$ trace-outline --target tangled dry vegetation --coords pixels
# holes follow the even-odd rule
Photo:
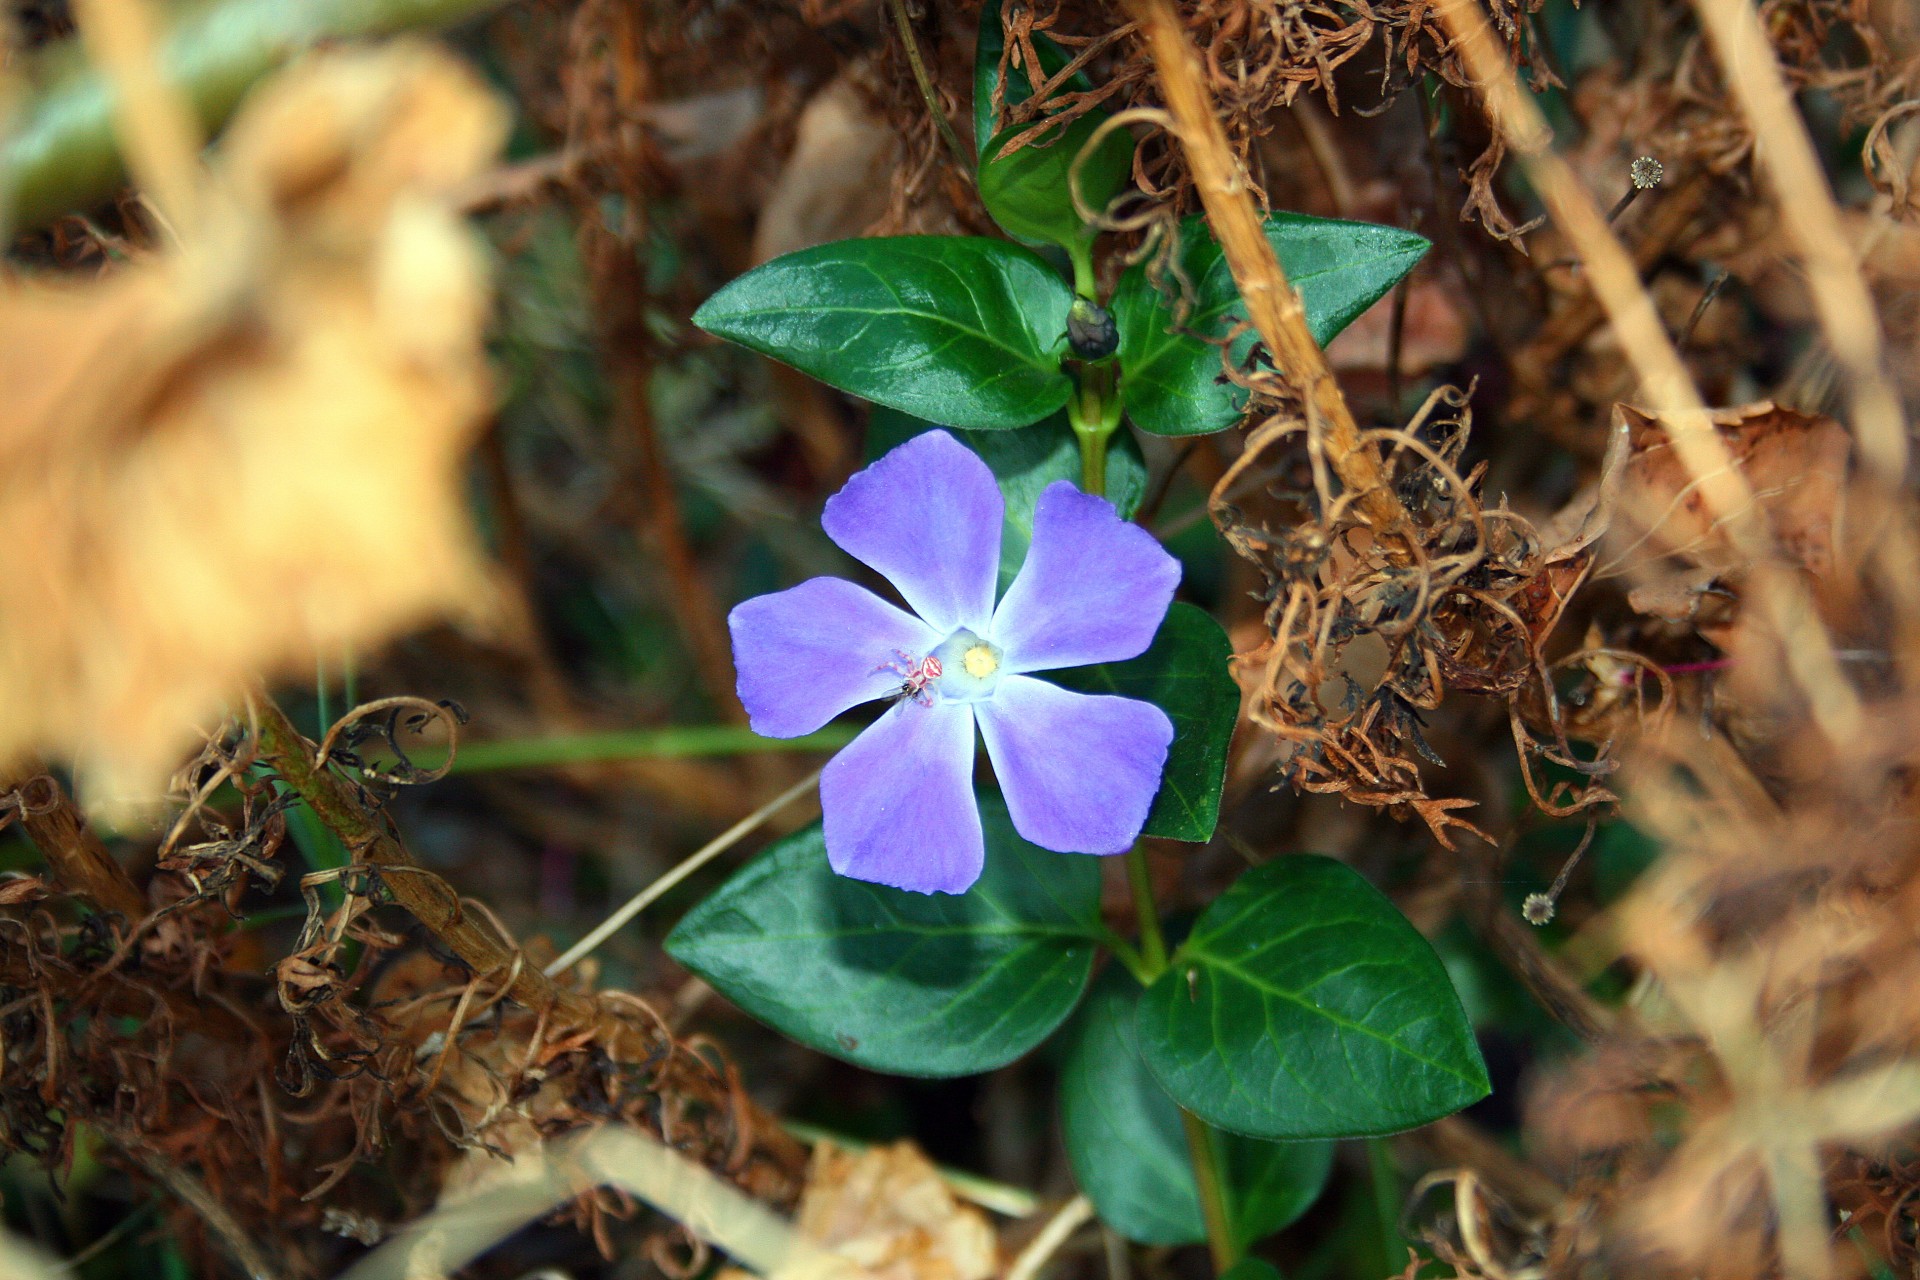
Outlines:
[[[1015,1259],[1102,1273],[1094,1230],[1031,1215],[988,1225],[906,1148],[863,1162],[805,1150],[769,1113],[830,1080],[750,1042],[737,1068],[695,1024],[705,995],[640,947],[548,977],[548,931],[579,933],[617,892],[536,910],[551,850],[607,843],[647,868],[805,773],[775,758],[575,768],[551,784],[453,782],[417,763],[471,721],[482,739],[667,721],[688,699],[737,720],[722,622],[748,535],[830,492],[858,458],[858,411],[798,377],[713,354],[682,323],[704,292],[757,260],[839,235],[984,228],[963,155],[975,8],[868,0],[523,0],[460,33],[507,86],[538,154],[504,163],[502,92],[426,42],[327,52],[276,74],[197,164],[192,125],[163,95],[125,142],[145,196],[20,237],[0,297],[0,758],[11,771],[0,810],[44,859],[0,882],[0,1145],[61,1181],[83,1164],[115,1169],[120,1225],[66,1224],[71,1247],[163,1228],[198,1275],[334,1276],[386,1237],[471,1193],[498,1215],[436,1264],[452,1269],[528,1218],[542,1219],[498,1273],[695,1274],[718,1243],[746,1261],[791,1247],[780,1214],[872,1275],[970,1280]],[[1173,903],[1245,856],[1313,848],[1361,863],[1435,936],[1462,919],[1507,982],[1571,1034],[1531,1046],[1501,1086],[1506,1107],[1398,1140],[1412,1277],[1899,1275],[1920,1274],[1920,812],[1920,541],[1901,425],[1920,415],[1920,34],[1899,2],[1766,0],[1759,28],[1826,151],[1856,143],[1861,167],[1832,174],[1839,200],[1781,181],[1801,128],[1727,82],[1713,24],[1737,3],[1372,0],[1006,4],[1009,58],[1049,32],[1099,86],[1050,106],[1137,108],[1139,203],[1110,212],[1125,257],[1156,254],[1173,219],[1233,201],[1411,225],[1437,243],[1428,266],[1312,367],[1274,359],[1276,333],[1222,372],[1254,393],[1245,428],[1149,456],[1169,538],[1207,518],[1229,551],[1217,592],[1245,697],[1222,839],[1156,862]],[[670,600],[648,642],[680,655],[638,691],[563,644],[552,575],[593,582],[595,597]],[[381,699],[307,739],[257,681],[292,690],[348,645],[363,654],[432,622],[362,675]],[[593,1155],[509,1211],[488,1170],[612,1126],[678,1154]],[[1159,14],[1193,47],[1218,130],[1182,116],[1149,29]],[[1603,890],[1578,860],[1629,824],[1661,851],[1628,890]],[[988,1151],[994,1172],[1048,1196],[1071,1194],[1044,1139]],[[544,312],[511,294],[557,227],[578,272]],[[1552,89],[1558,168],[1506,97]],[[298,796],[342,865],[306,869],[293,850]],[[687,1207],[692,1164],[746,1195],[717,1216]],[[577,345],[514,363],[522,328],[577,322]],[[488,255],[463,214],[478,214],[507,280],[488,361]],[[60,5],[15,5],[29,43],[70,31]],[[1206,190],[1209,147],[1248,166],[1238,192]],[[491,556],[472,525],[466,455],[476,445]],[[110,849],[49,764],[116,825]],[[568,427],[516,444],[529,402]],[[469,814],[416,798],[461,784]]]

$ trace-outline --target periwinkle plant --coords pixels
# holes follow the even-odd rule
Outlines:
[[[1239,702],[1225,633],[1206,613],[1173,599],[1180,570],[1147,531],[1126,523],[1142,492],[1140,454],[1122,424],[1163,436],[1222,431],[1240,418],[1245,394],[1222,375],[1222,348],[1241,304],[1220,250],[1197,219],[1182,226],[1177,273],[1193,290],[1178,308],[1137,263],[1101,298],[1092,256],[1097,237],[1067,193],[1070,168],[1086,205],[1104,207],[1128,182],[1134,142],[1096,112],[1062,126],[992,130],[1002,39],[998,4],[985,5],[976,75],[980,191],[991,214],[1019,242],[971,237],[892,237],[831,243],[774,260],[723,287],[694,316],[700,326],[877,403],[872,433],[908,437],[848,482],[822,515],[829,537],[899,591],[904,609],[849,581],[822,577],[740,604],[730,617],[741,698],[755,728],[774,737],[805,734],[863,702],[891,702],[822,774],[823,823],[779,842],[686,916],[668,940],[669,951],[745,1009],[806,1044],[872,1070],[951,1076],[997,1068],[1066,1027],[1061,1110],[1068,1155],[1085,1192],[1115,1231],[1147,1244],[1207,1242],[1222,1269],[1307,1208],[1327,1175],[1326,1139],[1389,1133],[1437,1119],[1487,1094],[1488,1080],[1463,1009],[1434,951],[1385,897],[1342,863],[1302,854],[1276,857],[1246,873],[1166,948],[1140,840],[1210,840]],[[1331,338],[1413,267],[1427,242],[1395,228],[1275,213],[1266,227],[1320,341]],[[1099,860],[1058,854],[1126,854],[1139,925],[1130,941],[1102,919]],[[984,739],[998,789],[975,786],[976,732]],[[1103,949],[1118,961],[1072,1024]],[[1067,58],[1036,34],[1046,75]],[[1032,96],[1016,76],[999,96],[1011,106]]]

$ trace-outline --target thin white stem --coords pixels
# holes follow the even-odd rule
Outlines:
[[[1035,1280],[1041,1270],[1079,1228],[1094,1217],[1093,1206],[1084,1195],[1077,1195],[1059,1209],[1042,1230],[1018,1256],[1006,1273],[1005,1280]]]
[[[549,977],[557,976],[573,966],[660,897],[757,828],[773,815],[814,788],[820,779],[821,771],[817,770],[745,817],[635,895],[587,935],[548,965],[543,972]]]

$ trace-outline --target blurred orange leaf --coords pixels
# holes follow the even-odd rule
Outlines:
[[[38,280],[0,285],[0,536],[10,553],[0,587],[0,767],[42,753],[74,761],[91,804],[152,797],[188,743],[251,679],[312,672],[316,656],[369,647],[438,616],[484,616],[489,584],[465,508],[459,463],[491,404],[481,339],[489,302],[482,250],[445,198],[493,157],[505,133],[505,111],[464,66],[427,44],[400,45],[312,56],[260,86],[232,125],[204,183],[205,220],[188,242],[85,284]]]

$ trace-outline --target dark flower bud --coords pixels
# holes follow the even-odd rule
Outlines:
[[[1118,348],[1118,336],[1116,323],[1108,310],[1085,298],[1076,298],[1067,317],[1067,332],[1070,346],[1075,356],[1087,360],[1102,359],[1112,355]]]

